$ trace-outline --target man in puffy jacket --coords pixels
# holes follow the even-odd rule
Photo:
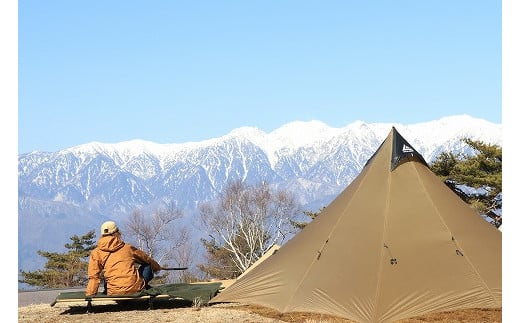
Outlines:
[[[97,246],[91,253],[88,268],[88,274],[89,280],[86,291],[86,296],[93,296],[97,293],[101,280],[101,275],[102,271],[105,281],[105,289],[108,295],[116,295],[137,293],[148,287],[148,283],[154,276],[154,272],[161,271],[161,266],[153,259],[145,253],[131,245],[124,242],[121,238],[121,234],[115,222],[111,221],[107,221],[101,225],[101,236],[98,241]],[[139,270],[134,264],[140,264]]]

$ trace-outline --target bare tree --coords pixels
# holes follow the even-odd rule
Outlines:
[[[200,205],[199,210],[202,224],[211,238],[211,242],[203,240],[205,246],[208,252],[219,259],[212,259],[219,265],[232,262],[236,275],[242,273],[257,260],[275,244],[283,244],[293,228],[291,224],[300,210],[293,195],[283,190],[274,191],[265,180],[257,185],[249,186],[240,181],[234,181],[229,183],[216,203],[207,202]],[[206,267],[202,269],[210,273],[211,268]],[[221,275],[228,276],[229,272]]]
[[[174,280],[189,283],[203,280],[205,278],[198,274],[197,274],[194,266],[198,248],[195,248],[194,243],[190,240],[174,250],[174,258],[177,262],[176,265],[180,267],[188,267],[188,270],[177,271],[171,272],[171,275]]]
[[[186,266],[179,262],[187,259],[178,258],[178,250],[184,248],[190,243],[188,239],[189,237],[186,227],[174,225],[182,218],[183,212],[177,208],[174,204],[170,203],[166,207],[158,209],[149,216],[147,216],[140,210],[135,210],[124,224],[125,231],[129,236],[128,241],[132,243],[138,248],[142,250],[152,257],[164,267],[170,267],[172,264]],[[162,276],[163,280],[168,280],[169,272]]]

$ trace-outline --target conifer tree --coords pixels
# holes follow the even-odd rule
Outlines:
[[[46,258],[47,260],[43,270],[40,269],[32,272],[21,271],[19,282],[35,286],[46,288],[56,288],[85,286],[88,281],[87,268],[88,270],[88,258],[91,252],[95,247],[95,235],[93,229],[86,234],[80,237],[76,235],[70,237],[71,243],[65,244],[65,248],[69,250],[63,253],[43,251],[41,250],[37,251],[38,255]]]
[[[449,152],[442,152],[430,166],[433,172],[437,175],[455,192],[466,202],[476,209],[480,214],[488,216],[492,219],[492,224],[498,227],[501,225],[501,215],[495,211],[502,208],[502,148],[497,145],[486,144],[481,141],[475,141],[465,137],[462,141],[469,145],[473,150],[475,154],[456,154]],[[461,188],[461,186],[471,187],[476,190],[470,193]]]
[[[318,217],[325,208],[326,207],[321,207],[318,211],[314,212],[310,211],[303,211],[303,213],[304,215],[309,217],[310,219],[310,221],[308,222],[292,220],[290,222],[298,231],[302,230],[308,224]]]

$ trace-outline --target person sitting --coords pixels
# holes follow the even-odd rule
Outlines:
[[[118,227],[114,221],[106,221],[101,226],[101,236],[95,249],[91,252],[88,265],[88,277],[89,279],[85,294],[87,297],[96,295],[100,285],[102,272],[104,277],[104,285],[105,289],[104,293],[108,295],[120,295],[137,293],[145,289],[150,288],[148,284],[153,278],[155,273],[161,270],[161,266],[151,257],[141,250],[123,241]],[[140,264],[139,269],[135,265]]]

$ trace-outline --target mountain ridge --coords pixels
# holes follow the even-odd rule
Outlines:
[[[467,151],[468,147],[459,140],[465,136],[501,146],[501,125],[464,115],[458,115],[422,123],[407,125],[395,123],[368,123],[357,121],[340,128],[333,128],[320,121],[293,121],[269,133],[254,127],[238,127],[222,137],[187,143],[161,144],[138,139],[112,144],[93,142],[54,152],[31,152],[19,156],[19,259],[20,269],[33,263],[37,248],[45,247],[51,250],[62,247],[69,237],[98,227],[99,223],[109,218],[120,220],[136,209],[151,209],[165,203],[174,203],[192,217],[198,203],[216,198],[228,181],[237,179],[252,183],[265,179],[275,187],[292,191],[306,209],[316,209],[327,204],[356,177],[364,165],[394,126],[428,162],[443,151]]]
[[[413,137],[417,130],[424,128],[438,128],[437,125],[448,125],[458,123],[475,126],[485,127],[489,125],[497,125],[484,119],[476,118],[464,114],[445,117],[435,120],[406,125],[399,123],[368,123],[358,120],[339,128],[332,127],[319,120],[303,121],[292,121],[268,133],[263,131],[256,127],[239,127],[220,137],[212,138],[196,142],[173,143],[161,144],[141,139],[135,139],[114,143],[91,142],[75,146],[58,151],[59,152],[90,153],[108,151],[129,151],[133,154],[144,151],[159,156],[171,153],[178,153],[190,149],[205,147],[226,139],[237,137],[248,139],[266,151],[271,149],[298,148],[317,141],[321,138],[329,138],[344,132],[367,127],[376,134],[379,139],[384,139],[392,126]],[[450,137],[455,133],[460,133],[460,128],[448,127],[443,127],[443,131],[437,131],[435,138],[440,135],[444,138]],[[314,136],[306,136],[307,140],[302,140],[301,128],[316,130]],[[20,155],[39,153],[51,153],[53,152],[34,151]],[[496,139],[494,134],[487,137],[487,141]],[[324,132],[328,133],[328,136],[323,136]],[[289,146],[290,141],[294,144]]]

